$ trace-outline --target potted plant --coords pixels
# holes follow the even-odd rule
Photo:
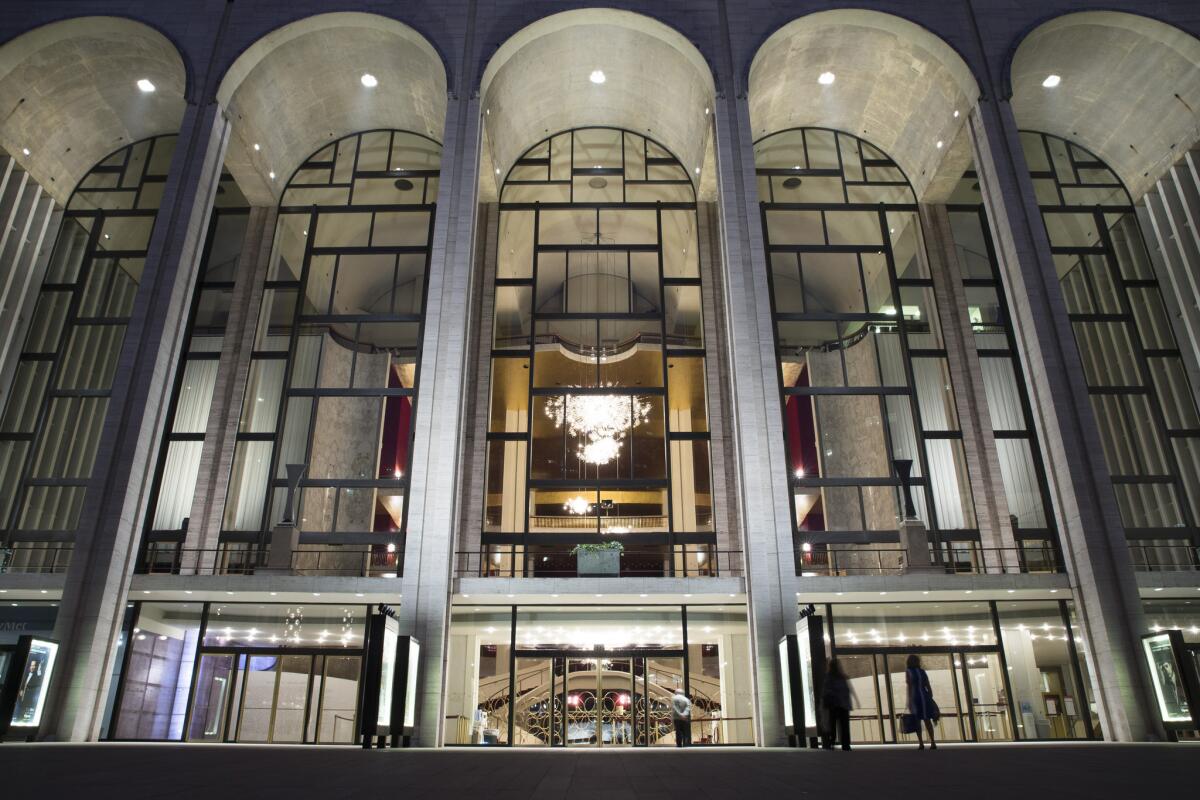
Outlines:
[[[619,576],[620,570],[620,556],[624,549],[623,545],[615,540],[596,544],[577,544],[571,552],[577,559],[577,576]]]

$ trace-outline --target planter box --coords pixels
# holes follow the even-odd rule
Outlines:
[[[618,577],[620,572],[620,551],[613,550],[591,552],[583,551],[576,554],[577,562],[577,576],[607,576]]]

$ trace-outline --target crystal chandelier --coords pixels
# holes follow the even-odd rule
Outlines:
[[[583,440],[577,448],[577,456],[585,462],[600,465],[609,463],[619,455],[621,442],[631,429],[648,421],[651,407],[639,397],[626,395],[571,395],[551,397],[545,408],[545,414],[554,421],[556,429],[565,425],[571,435]]]
[[[575,515],[585,515],[591,510],[592,506],[586,499],[581,496],[576,496],[567,500],[563,505],[564,510]]]

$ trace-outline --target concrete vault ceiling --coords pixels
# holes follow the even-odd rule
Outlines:
[[[703,167],[712,117],[704,112],[713,104],[714,86],[711,72],[699,51],[683,35],[650,18],[630,12],[607,9],[586,9],[560,13],[533,23],[512,36],[497,51],[486,68],[481,83],[490,174],[499,183],[521,153],[548,136],[570,128],[605,126],[627,129],[658,141],[679,159],[695,182],[698,178],[696,167]],[[605,82],[597,84],[589,78],[596,69],[604,72]]]
[[[375,129],[399,129],[425,135],[441,142],[447,101],[445,68],[438,53],[421,35],[397,21],[366,13],[331,13],[303,19],[270,33],[250,47],[232,64],[217,93],[233,125],[225,164],[252,204],[269,205],[277,202],[292,172],[321,147],[348,134]],[[379,83],[372,89],[361,84],[362,74],[371,73]]]
[[[186,70],[177,49],[162,34],[140,23],[115,17],[83,17],[45,25],[0,45],[0,107],[5,111],[0,126],[0,144],[20,162],[38,182],[63,204],[78,182],[93,167],[116,149],[150,136],[177,132],[185,107]],[[140,91],[135,83],[142,78],[152,81],[157,90],[148,93]]]
[[[787,24],[766,40],[751,63],[748,101],[755,140],[784,129],[799,127],[823,127],[844,131],[863,138],[890,155],[904,171],[921,201],[947,194],[970,163],[969,145],[961,133],[968,114],[980,93],[968,66],[949,45],[931,32],[897,16],[866,10],[835,10],[811,14]],[[823,72],[834,72],[835,82],[823,86],[817,79]]]
[[[1034,29],[1021,43],[1014,56],[1011,73],[1012,106],[1019,127],[1057,135],[1089,149],[1109,165],[1124,182],[1134,198],[1140,198],[1156,179],[1200,137],[1200,40],[1164,23],[1131,14],[1099,11],[1072,14],[1056,18]],[[1060,75],[1061,83],[1052,89],[1041,86],[1049,74]]]

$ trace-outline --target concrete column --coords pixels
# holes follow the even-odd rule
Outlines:
[[[201,106],[187,106],[113,383],[112,393],[70,565],[54,633],[61,643],[60,666],[48,700],[44,735],[61,740],[84,741],[98,736],[126,603],[130,577],[134,571],[141,527],[147,512],[157,449],[164,429],[174,375],[228,137],[229,125],[217,104]]]
[[[19,355],[54,244],[54,237],[61,224],[63,208],[57,206],[53,198],[10,156],[0,154],[0,398],[6,398],[10,391]]]
[[[944,205],[920,204],[919,213],[934,290],[964,449],[976,519],[983,548],[1015,548],[1001,471],[990,421],[983,375],[979,362],[973,330],[967,315],[965,295],[948,213]],[[988,553],[984,556],[985,563],[1015,569],[1019,563],[1015,551],[1006,551],[1002,554]]]
[[[246,385],[248,378],[263,292],[263,284],[268,268],[278,213],[275,207],[252,207],[236,268],[236,280],[205,433],[185,547],[208,550],[217,548]]]
[[[1144,629],[1141,603],[1122,524],[1087,391],[1082,365],[1075,343],[1012,111],[1007,101],[987,99],[969,113],[969,133],[998,260],[1011,307],[1018,353],[1027,379],[1035,426],[1041,440],[1063,549],[1072,582],[1090,666],[1095,698],[1106,738],[1116,740],[1142,740],[1162,733],[1155,716],[1140,651],[1139,633]]]
[[[754,169],[753,139],[746,98],[718,97],[714,108],[715,143],[723,270],[717,282],[724,301],[724,337],[728,354],[729,415],[733,437],[733,458],[736,465],[746,576],[757,707],[756,738],[761,745],[784,744],[777,642],[795,620],[795,559],[784,446],[769,288]]]
[[[476,259],[474,222],[477,214],[478,170],[481,145],[481,123],[478,99],[451,98],[448,106],[437,208],[432,241],[418,394],[415,410],[415,432],[400,606],[403,629],[420,639],[422,649],[416,743],[427,746],[440,745],[443,710],[446,636],[448,632],[452,555],[460,511],[464,459],[460,458],[466,429],[474,421],[466,415],[472,317],[473,265]]]

